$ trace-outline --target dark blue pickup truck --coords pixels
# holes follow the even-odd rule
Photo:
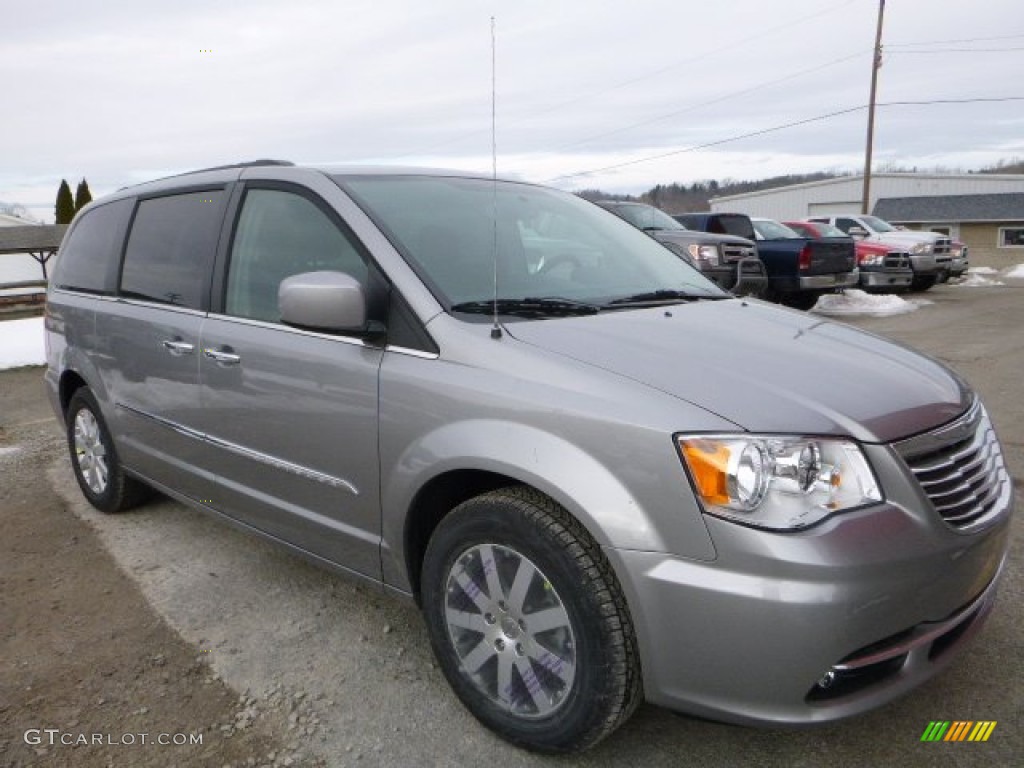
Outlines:
[[[781,223],[767,219],[752,219],[744,214],[733,213],[701,212],[675,215],[675,219],[689,228],[707,232],[745,237],[756,242],[758,254],[768,273],[768,284],[765,297],[794,307],[806,309],[812,307],[820,296],[847,287],[856,287],[859,281],[854,244],[851,239],[835,238],[817,240],[803,237]]]

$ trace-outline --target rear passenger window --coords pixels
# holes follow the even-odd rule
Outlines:
[[[213,259],[220,225],[224,191],[215,190],[171,195],[144,200],[139,203],[127,245],[121,280],[121,292],[129,296],[196,309],[204,309],[204,289]]]
[[[343,230],[313,201],[299,194],[275,189],[250,189],[245,196],[234,237],[228,271],[225,301],[225,310],[228,315],[279,323],[278,288],[284,279],[294,274],[324,270],[346,272],[366,285],[367,268],[353,237]]]
[[[75,223],[60,251],[52,282],[56,287],[111,295],[116,289],[117,275],[124,236],[133,203],[132,199],[123,199],[93,208],[83,214],[81,219]]]

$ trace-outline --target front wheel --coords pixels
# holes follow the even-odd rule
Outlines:
[[[82,387],[75,392],[70,401],[66,414],[67,438],[71,461],[77,482],[88,501],[100,511],[111,513],[122,511],[138,504],[149,495],[148,489],[138,481],[125,475],[121,466],[110,434],[94,396],[88,388]]]
[[[546,752],[580,751],[595,744],[627,720],[641,699],[640,664],[631,620],[619,585],[603,553],[579,522],[549,498],[531,489],[514,487],[491,492],[462,503],[439,524],[428,545],[422,573],[423,609],[432,645],[444,674],[463,703],[477,719],[508,741],[527,748]]]
[[[921,276],[915,275],[912,280],[910,287],[911,292],[921,292],[926,291],[933,287],[936,283],[938,278],[935,274]]]

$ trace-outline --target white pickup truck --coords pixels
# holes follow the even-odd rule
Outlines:
[[[808,217],[808,221],[832,224],[854,238],[893,246],[910,253],[914,275],[911,285],[911,290],[923,291],[932,287],[941,275],[949,271],[952,258],[950,238],[935,232],[902,230],[874,216],[854,214],[837,214],[833,215],[819,215]]]

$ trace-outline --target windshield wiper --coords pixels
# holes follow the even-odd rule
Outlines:
[[[719,295],[696,293],[667,289],[660,289],[653,291],[635,294],[609,301],[604,306],[608,308],[618,308],[642,306],[655,306],[663,304],[677,303],[686,301],[715,300],[732,298],[728,295]]]
[[[471,301],[454,304],[451,311],[482,314],[490,314],[494,313],[530,317],[541,317],[587,315],[596,314],[602,310],[599,305],[568,299],[553,297],[527,297],[523,298],[500,298],[496,300],[487,300]]]

